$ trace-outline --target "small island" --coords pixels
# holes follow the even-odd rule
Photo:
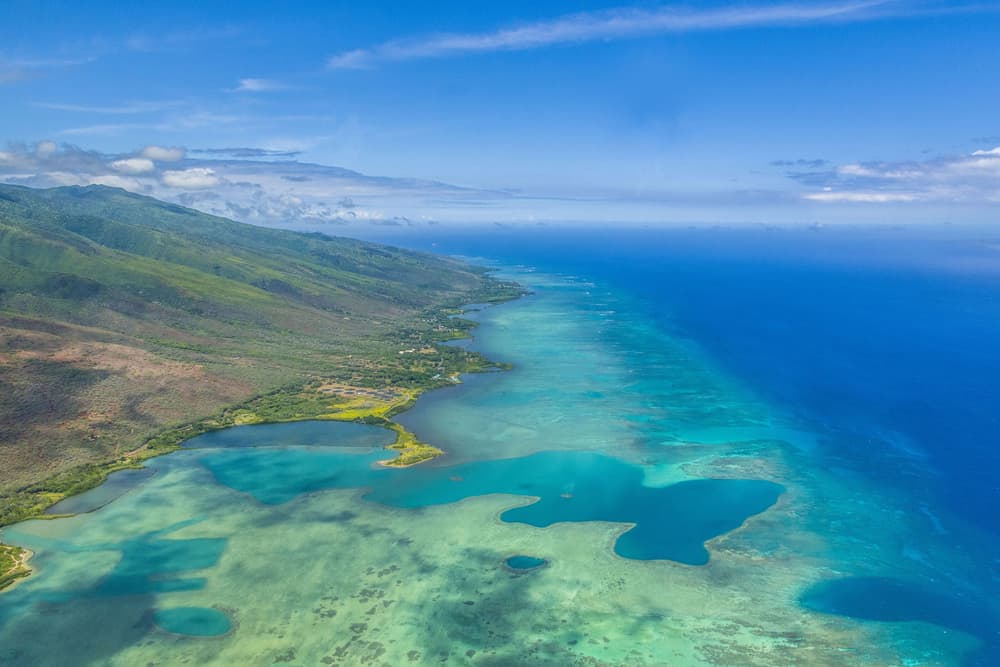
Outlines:
[[[18,580],[29,575],[31,571],[28,562],[32,552],[16,546],[0,544],[0,591],[12,585]]]
[[[508,558],[504,561],[505,568],[516,574],[521,574],[533,571],[545,566],[549,562],[544,559],[532,556],[524,555],[516,555]]]

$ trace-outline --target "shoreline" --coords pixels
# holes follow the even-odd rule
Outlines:
[[[89,464],[35,484],[37,500],[25,514],[12,521],[0,523],[0,555],[12,553],[17,562],[5,573],[0,574],[0,594],[12,589],[15,584],[35,572],[27,563],[34,554],[30,550],[2,541],[2,527],[30,520],[51,520],[70,517],[76,514],[45,514],[46,510],[63,500],[98,487],[105,482],[109,474],[128,469],[142,469],[145,461],[182,450],[184,442],[204,433],[245,425],[269,424],[316,420],[360,423],[387,429],[396,433],[396,440],[384,448],[397,454],[376,463],[387,468],[408,468],[444,455],[445,451],[422,441],[391,418],[412,408],[420,396],[429,391],[461,383],[461,373],[488,372],[498,370],[510,370],[510,365],[492,361],[478,354],[480,364],[433,378],[434,384],[406,389],[385,385],[378,389],[336,383],[340,387],[359,392],[378,393],[381,399],[388,392],[392,397],[362,406],[351,400],[325,405],[319,414],[301,413],[285,418],[269,418],[258,414],[252,407],[270,408],[268,401],[278,402],[291,396],[299,397],[300,402],[332,399],[337,395],[322,391],[331,381],[314,380],[294,387],[283,387],[255,397],[226,409],[219,415],[170,429],[151,438],[140,447],[126,453],[117,460],[100,464]],[[477,324],[472,322],[445,339],[428,343],[433,350],[446,341],[474,338],[470,332]],[[57,485],[60,478],[75,474],[83,477],[63,491],[45,489]],[[521,298],[529,292],[519,285],[519,292],[487,303],[497,305]],[[456,316],[469,311],[458,307]]]
[[[0,593],[13,589],[18,583],[32,574],[34,570],[29,564],[30,559],[34,556],[34,552],[22,547],[0,543],[0,557],[12,560],[12,565],[4,572],[0,572]]]

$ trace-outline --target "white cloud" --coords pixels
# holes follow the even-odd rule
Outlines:
[[[878,175],[876,171],[859,164],[848,164],[844,165],[841,165],[836,168],[837,173],[843,176],[854,176],[865,177]]]
[[[184,148],[176,147],[164,147],[153,145],[148,145],[141,152],[142,156],[152,160],[167,162],[179,161],[184,158],[186,152]]]
[[[804,199],[821,202],[878,203],[903,202],[910,202],[916,199],[914,195],[902,193],[858,192],[830,192],[811,193],[804,195]]]
[[[141,192],[145,190],[144,185],[134,178],[113,174],[105,174],[91,177],[87,179],[88,184],[101,185],[120,188],[134,192]]]
[[[35,150],[37,155],[42,158],[46,158],[52,155],[56,152],[58,147],[53,141],[46,141],[37,142]]]
[[[204,111],[194,111],[194,112],[175,114],[153,128],[162,131],[174,131],[180,129],[200,128],[217,125],[224,125],[245,122],[246,118],[241,116],[215,113]]]
[[[920,170],[910,169],[887,169],[876,167],[871,167],[860,164],[847,164],[836,167],[837,173],[842,176],[893,179],[903,179],[919,177],[921,174]]]
[[[656,223],[671,219],[699,220],[710,210],[715,222],[720,210],[731,211],[737,220],[755,207],[774,207],[772,214],[798,216],[804,202],[816,207],[829,207],[830,215],[857,206],[908,206],[913,216],[961,203],[977,205],[980,211],[993,211],[1000,198],[999,150],[989,149],[919,162],[854,162],[836,167],[819,160],[785,161],[778,166],[809,171],[789,174],[800,181],[802,190],[768,191],[727,190],[690,192],[669,190],[623,191],[617,189],[521,192],[480,190],[415,179],[369,176],[343,168],[270,158],[271,151],[257,147],[216,149],[204,148],[187,155],[186,149],[155,147],[152,153],[185,160],[181,162],[162,162],[149,157],[150,147],[128,154],[108,154],[63,144],[45,158],[39,155],[34,144],[10,144],[0,155],[0,181],[39,187],[99,184],[124,188],[219,215],[257,224],[314,229],[331,224],[394,224],[405,218],[467,223],[517,222],[531,219],[590,221],[616,219]]]
[[[0,85],[14,83],[33,78],[48,69],[66,67],[84,64],[93,61],[92,57],[57,59],[59,58],[40,58],[32,59],[28,58],[12,59],[6,59],[0,56]]]
[[[51,110],[78,113],[119,115],[150,113],[160,111],[182,105],[180,101],[162,101],[160,102],[135,102],[109,106],[94,106],[73,104],[37,102],[32,106]]]
[[[88,179],[80,174],[64,171],[52,171],[42,174],[48,181],[56,185],[83,185],[88,184]]]
[[[877,17],[889,11],[883,7],[892,3],[887,0],[872,0],[823,4],[780,4],[760,6],[734,6],[699,9],[668,7],[653,9],[626,8],[566,15],[553,19],[485,33],[446,34],[411,40],[387,42],[368,49],[356,49],[332,56],[327,64],[330,69],[347,69],[368,67],[380,62],[407,60],[482,52],[527,50],[562,44],[578,43],[673,33],[843,21],[860,21]]]
[[[391,45],[386,44],[371,50],[365,49],[356,49],[340,53],[329,58],[326,65],[330,69],[361,69],[372,66],[375,61],[379,60],[381,54],[381,59],[392,59],[387,57],[387,53],[380,53],[380,52],[389,50]]]
[[[196,27],[181,29],[170,32],[142,33],[136,33],[128,37],[123,45],[130,50],[147,52],[152,51],[171,51],[189,48],[199,43],[226,40],[239,36],[244,32],[244,28],[237,25],[229,25],[209,26],[204,25]]]
[[[153,161],[147,158],[130,158],[113,161],[109,165],[117,171],[128,174],[142,174],[154,171],[155,167]]]
[[[82,136],[115,135],[127,130],[148,129],[148,126],[142,124],[128,123],[109,123],[105,124],[101,124],[78,127],[63,129],[58,132],[59,135],[68,136]]]
[[[220,125],[247,124],[256,118],[191,110],[174,113],[156,121],[139,123],[109,123],[62,129],[57,134],[67,136],[94,136],[119,134],[125,131],[143,130],[161,133],[172,132]],[[149,158],[161,161],[170,161],[183,159],[183,150],[179,155],[176,151],[180,149],[151,146]]]
[[[1000,146],[989,149],[980,149],[964,155],[936,157],[924,161],[894,162],[881,161],[843,164],[831,170],[793,172],[788,175],[806,185],[822,188],[823,192],[810,192],[802,195],[806,200],[822,202],[854,202],[883,203],[915,201],[968,203],[973,202],[993,202],[1000,199]]]
[[[161,177],[163,184],[169,187],[181,189],[205,189],[215,187],[221,184],[221,180],[211,168],[196,167],[183,170],[176,170],[164,171]]]
[[[285,90],[288,87],[276,81],[266,79],[254,78],[245,78],[240,80],[238,85],[232,92],[269,92]]]
[[[996,156],[1000,157],[1000,146],[987,150],[978,150],[973,152],[972,155],[977,156]]]

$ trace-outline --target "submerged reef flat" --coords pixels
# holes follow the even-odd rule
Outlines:
[[[942,567],[957,558],[945,540],[921,540],[923,515],[905,514],[891,488],[878,488],[842,471],[816,464],[816,435],[712,368],[691,343],[664,335],[622,296],[583,281],[535,273],[517,275],[536,291],[524,300],[480,312],[475,347],[516,367],[510,372],[470,377],[460,386],[430,393],[398,420],[418,437],[440,444],[447,454],[417,468],[393,469],[378,466],[389,432],[364,425],[330,422],[239,427],[202,436],[192,447],[149,462],[155,474],[95,512],[58,520],[32,521],[5,528],[3,538],[34,550],[41,573],[0,596],[0,664],[78,664],[575,665],[958,665],[989,653],[980,625],[932,617],[876,618],[850,606],[861,590],[927,593]],[[960,613],[971,599],[986,613],[995,602],[968,595],[969,582],[950,578]],[[822,583],[861,577],[875,587]],[[885,576],[914,588],[878,587]],[[103,632],[93,633],[93,618],[100,616]]]
[[[274,505],[215,482],[211,471],[199,461],[206,453],[188,450],[156,461],[158,472],[148,483],[95,513],[57,521],[31,522],[11,529],[12,536],[45,554],[45,572],[4,596],[0,606],[1,659],[13,664],[44,663],[53,657],[79,656],[80,664],[108,662],[121,665],[188,661],[201,664],[269,664],[292,652],[298,660],[331,664],[398,664],[465,661],[472,650],[475,664],[564,664],[583,657],[617,665],[730,664],[737,654],[745,664],[841,664],[839,648],[860,640],[851,623],[802,613],[786,598],[797,573],[782,556],[776,565],[748,539],[759,532],[759,521],[711,542],[712,558],[707,566],[694,567],[665,560],[634,560],[617,557],[612,548],[623,527],[611,522],[562,522],[544,528],[496,519],[498,514],[526,500],[510,495],[475,496],[453,503],[404,508],[363,500],[359,488],[303,493]],[[165,608],[222,609],[235,625],[230,633],[200,640],[149,613]],[[510,553],[530,553],[549,562],[529,577],[516,576],[501,564]],[[96,609],[117,633],[89,632]],[[58,633],[57,645],[28,640],[42,632]],[[865,649],[876,665],[892,656]],[[798,660],[801,645],[810,645],[810,661]]]
[[[564,522],[606,521],[627,526],[613,548],[622,557],[645,560],[666,559],[693,565],[703,565],[710,559],[703,543],[740,526],[744,521],[774,504],[783,490],[781,486],[764,480],[707,479],[689,480],[660,488],[646,487],[641,468],[610,457],[584,452],[544,452],[527,457],[481,462],[424,470],[418,473],[392,474],[372,467],[374,453],[364,456],[336,451],[321,452],[306,449],[262,451],[230,450],[201,458],[218,482],[248,494],[263,504],[283,504],[302,494],[322,489],[372,487],[363,498],[389,505],[414,509],[457,502],[469,497],[497,494],[529,496],[528,503],[501,513],[500,520],[545,527]]]
[[[177,607],[158,610],[154,615],[154,623],[164,631],[175,634],[192,637],[215,637],[223,635],[229,632],[232,626],[227,616],[216,609],[196,607]]]

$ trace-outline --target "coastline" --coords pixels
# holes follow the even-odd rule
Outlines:
[[[973,650],[968,636],[955,631],[953,641],[925,630],[911,634],[906,626],[898,629],[802,608],[799,597],[815,582],[830,579],[833,573],[841,577],[889,574],[866,565],[869,553],[857,550],[854,537],[873,525],[893,528],[877,541],[879,552],[906,534],[889,491],[855,494],[854,481],[816,469],[813,449],[798,447],[793,439],[785,441],[781,418],[768,438],[759,424],[742,429],[721,418],[718,428],[694,432],[672,431],[669,448],[650,443],[647,452],[680,453],[653,461],[627,457],[635,463],[671,469],[676,475],[644,480],[652,486],[661,486],[682,477],[779,480],[787,491],[766,512],[749,518],[735,529],[704,542],[712,561],[704,566],[673,562],[634,560],[616,553],[616,542],[628,528],[607,523],[567,523],[537,529],[498,519],[507,509],[508,498],[484,497],[463,499],[459,504],[412,514],[364,504],[356,508],[357,493],[305,494],[293,513],[252,503],[253,511],[282,520],[262,523],[262,533],[245,534],[254,517],[234,518],[221,506],[219,530],[197,531],[175,537],[232,539],[233,560],[215,575],[220,586],[208,594],[171,598],[173,603],[209,607],[219,604],[242,611],[244,628],[272,628],[276,608],[261,605],[259,595],[243,593],[239,583],[247,575],[234,565],[261,551],[279,555],[291,546],[302,554],[302,561],[291,561],[290,571],[307,572],[300,579],[279,581],[269,595],[282,600],[297,586],[301,608],[319,604],[315,622],[329,623],[330,633],[348,633],[353,622],[370,622],[368,595],[333,601],[316,592],[335,581],[342,590],[389,590],[385,572],[431,590],[443,590],[455,568],[469,567],[470,582],[441,604],[453,603],[472,619],[474,610],[482,609],[481,618],[489,618],[501,601],[507,609],[509,587],[503,586],[480,598],[474,593],[496,579],[490,575],[508,556],[523,554],[544,558],[551,564],[544,577],[526,580],[547,599],[559,600],[560,591],[576,589],[582,575],[594,594],[578,602],[577,627],[585,628],[603,621],[606,601],[625,606],[644,605],[657,629],[670,628],[672,639],[650,643],[645,656],[629,654],[631,664],[663,664],[663,656],[687,655],[685,664],[704,664],[705,655],[720,656],[725,664],[736,663],[739,655],[752,665],[799,662],[805,644],[823,664],[835,664],[845,645],[855,646],[857,658],[875,664],[894,664],[903,656],[928,654],[940,659],[934,664],[959,664],[954,657]],[[512,342],[522,340],[529,327],[568,320],[551,314],[567,312],[563,300],[547,300],[541,287],[540,310],[531,309],[531,299],[483,317],[475,346],[485,356],[512,360],[519,373],[465,378],[467,386],[448,401],[444,391],[425,399],[441,406],[431,421],[449,424],[478,403],[476,392],[467,390],[481,384],[517,384],[524,398],[561,375],[537,369],[550,363],[558,369],[559,357],[550,355],[572,333],[562,328],[536,328],[529,352],[545,357],[547,364],[533,364]],[[582,357],[573,350],[563,360],[577,367],[601,367],[607,375],[596,378],[592,387],[584,379],[573,383],[565,395],[555,392],[552,399],[574,411],[594,400],[584,389],[620,386],[615,376],[600,363],[600,357]],[[521,423],[544,426],[552,435],[564,426],[545,418],[546,406],[535,400],[531,409],[522,401],[484,404],[490,415],[517,414]],[[400,417],[404,427],[434,442],[451,442],[448,465],[462,458],[468,442],[444,438],[445,434],[409,417],[425,412],[428,404],[420,403],[421,409]],[[223,648],[228,661],[258,663],[274,654],[266,636],[258,644],[251,638]],[[342,574],[311,572],[309,547],[342,548],[346,560]],[[623,331],[610,334],[609,343],[628,333],[648,340],[670,360],[671,351],[649,321],[629,318],[619,325]],[[702,363],[685,344],[679,360],[657,372],[660,376],[708,387],[702,374],[690,375],[684,369]],[[596,626],[611,639],[600,656],[621,665],[632,635],[608,634],[608,628]],[[524,622],[536,622],[540,616],[558,634],[565,611],[556,603],[549,618],[547,604],[537,610],[524,604]],[[469,564],[467,554],[446,547],[468,539],[473,527],[484,552]],[[418,612],[397,593],[391,612],[385,611],[378,628],[400,627],[397,609]],[[157,648],[127,648],[130,661],[173,655],[170,644]],[[893,561],[893,576],[917,580],[922,579],[919,562]],[[579,325],[588,329],[603,322],[604,304],[580,311]],[[125,523],[117,530],[117,539],[128,538],[134,505],[109,510]],[[654,385],[640,385],[632,390],[651,393],[671,407],[672,384],[659,389]],[[437,575],[420,570],[421,561],[410,562],[406,555],[410,549],[441,565]],[[668,607],[648,594],[667,580],[675,593]],[[402,641],[408,633],[383,635],[373,630],[364,638],[410,648]],[[489,436],[474,411],[464,425],[470,437]],[[503,652],[487,636],[468,637],[467,645],[482,651],[484,646]],[[760,415],[741,401],[727,409],[754,421]],[[192,499],[172,516],[178,521],[188,517],[201,501]],[[365,533],[375,517],[390,528],[377,536]],[[58,528],[35,524],[25,534],[49,535]],[[200,657],[204,661],[220,658],[206,641]],[[370,400],[368,396],[347,395],[348,385],[337,385],[345,394],[343,402]],[[536,446],[549,447],[554,441],[543,434],[532,437]],[[35,584],[28,584],[11,597],[34,596]],[[143,529],[161,529],[167,518],[154,517]],[[367,654],[359,643],[349,656],[359,663]],[[604,589],[601,582],[628,581],[624,588]],[[300,626],[305,634],[293,640],[306,647],[309,625]],[[322,656],[328,647],[312,647],[309,659]],[[394,415],[413,405],[400,397]],[[73,566],[75,554],[63,553],[61,562]],[[745,637],[732,639],[731,627],[741,627]],[[832,520],[849,529],[828,533]],[[576,302],[588,288],[581,287],[568,297]],[[640,414],[659,415],[655,407],[642,407]],[[596,411],[600,416],[617,405],[610,404]],[[509,444],[521,439],[497,433]],[[435,473],[433,467],[414,473],[419,476]],[[414,602],[426,599],[419,589],[413,596]],[[407,655],[397,651],[393,658],[402,663]],[[614,302],[618,312],[625,312],[624,301]],[[581,442],[565,440],[568,447],[578,448]],[[687,392],[683,385],[677,389],[682,401]],[[343,522],[330,532],[328,521]],[[664,623],[662,615],[670,612],[674,620]],[[767,414],[778,417],[775,406],[769,406]],[[414,538],[402,549],[401,537]],[[533,385],[537,373],[546,384]],[[50,560],[41,576],[49,577]],[[258,571],[262,579],[267,573],[263,564]],[[84,601],[81,619],[89,614]],[[87,538],[105,538],[99,531]],[[938,561],[936,554],[928,553],[929,560]],[[464,600],[476,602],[466,610]],[[600,650],[587,645],[590,655]],[[362,534],[372,542],[356,540]],[[201,495],[192,487],[188,495]],[[102,518],[85,523],[102,524]],[[642,349],[629,343],[626,349]],[[319,536],[334,541],[327,545]]]
[[[458,384],[461,373],[509,370],[510,366],[478,355],[478,364],[435,376],[432,384],[405,389],[388,385],[375,389],[339,383],[331,383],[342,392],[330,391],[331,381],[315,380],[301,386],[280,388],[225,409],[220,415],[170,429],[152,438],[140,447],[111,462],[83,466],[83,470],[72,470],[34,485],[36,501],[25,515],[11,521],[0,521],[0,557],[9,553],[16,563],[6,572],[0,574],[0,594],[12,589],[15,584],[31,575],[34,570],[27,564],[33,553],[26,549],[2,541],[2,527],[30,520],[50,520],[69,517],[75,514],[45,514],[46,510],[65,499],[86,492],[103,484],[112,473],[128,469],[141,469],[145,461],[181,450],[184,442],[204,433],[242,425],[268,424],[315,420],[352,422],[381,427],[396,432],[396,440],[385,448],[396,454],[377,463],[388,468],[408,468],[441,456],[445,451],[422,441],[391,417],[409,410],[421,395],[431,390]],[[479,325],[464,319],[463,324],[438,340],[430,341],[426,350],[438,351],[443,342],[473,338],[470,331]],[[270,410],[280,406],[286,409],[289,397],[295,398],[291,405],[306,410],[286,417],[268,416]],[[515,292],[497,296],[486,303],[495,305],[518,299],[528,292],[518,284]],[[55,490],[61,477],[76,473],[77,478],[63,490]],[[454,316],[461,316],[468,306],[457,308],[442,308]],[[359,402],[357,396],[362,393],[370,400]],[[355,398],[347,396],[348,391],[354,392]]]
[[[10,563],[5,571],[0,571],[0,592],[13,589],[16,584],[30,575],[33,571],[29,564],[30,559],[35,554],[27,549],[11,545],[0,544],[0,563]]]

